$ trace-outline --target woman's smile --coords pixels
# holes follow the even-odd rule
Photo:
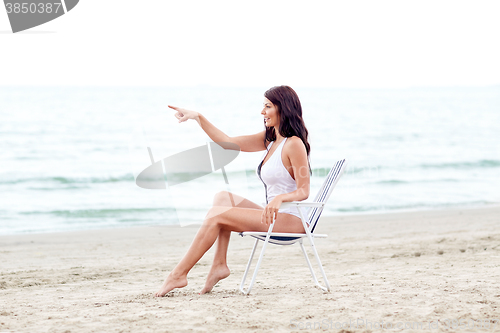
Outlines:
[[[261,113],[264,117],[265,126],[267,127],[271,127],[276,125],[279,124],[279,118],[277,109],[275,105],[270,101],[266,98],[264,101],[264,107]]]

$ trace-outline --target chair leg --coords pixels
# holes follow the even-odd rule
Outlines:
[[[316,285],[320,286],[321,289],[325,288],[321,286],[320,285],[313,270],[312,266],[306,252],[302,243],[303,242],[299,242],[299,244],[301,248],[305,258],[308,266],[310,270],[311,274]]]
[[[266,239],[262,248],[257,264],[254,270],[254,275],[253,273],[252,279],[248,287],[247,291],[246,291],[243,289],[244,281],[242,281],[242,285],[241,285],[240,289],[244,294],[248,295],[250,292],[256,279],[257,274],[264,255],[266,247],[268,243]],[[250,262],[249,261],[248,268],[250,264]],[[258,240],[255,241],[258,242]],[[256,247],[256,246],[257,245],[253,246]]]
[[[270,235],[274,226],[274,223],[271,223],[269,227],[267,235],[263,245],[259,259],[255,268],[253,276],[248,288],[245,292],[243,288],[244,284],[244,279],[242,282],[240,289],[243,293],[247,295],[249,294],[254,283],[262,260],[268,243],[270,238]],[[247,270],[249,269],[251,260],[253,257],[253,252],[255,252],[256,247],[259,240],[257,239],[249,262],[247,266]],[[245,274],[246,279],[246,275],[247,271]]]
[[[330,286],[323,268],[318,254],[315,248],[314,243],[311,238],[311,246],[313,250],[313,252],[316,258],[326,286],[326,288],[320,285],[313,270],[312,266],[305,250],[301,241],[299,243],[303,253],[306,260],[314,281],[316,285],[325,291],[330,291]]]
[[[302,212],[303,211],[299,209],[299,213],[305,230],[310,243],[312,248],[324,280],[326,287],[326,288],[320,285],[316,278],[309,260],[304,248],[303,249],[302,241],[299,242],[309,267],[313,276],[313,278],[317,286],[326,291],[330,291],[330,286],[323,268],[318,254],[316,250],[312,235],[306,223],[306,220]]]
[[[244,293],[244,294],[248,294],[249,290],[247,293],[244,289],[244,286],[246,279],[248,273],[253,259],[253,257],[256,251],[259,240],[257,239],[256,239],[247,265],[244,274],[240,287],[240,291]]]

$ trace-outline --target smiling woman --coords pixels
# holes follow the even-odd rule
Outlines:
[[[230,271],[227,265],[226,256],[231,232],[256,231],[267,231],[270,224],[274,223],[274,232],[305,233],[297,208],[280,209],[282,202],[300,201],[309,197],[310,171],[308,158],[310,147],[307,139],[308,133],[302,118],[302,108],[298,97],[294,90],[287,86],[276,86],[265,92],[264,109],[260,112],[264,116],[265,130],[252,135],[233,137],[229,137],[213,125],[200,113],[172,106],[168,106],[178,112],[174,115],[180,123],[194,118],[211,139],[216,142],[228,142],[238,145],[243,152],[266,151],[256,171],[266,190],[266,206],[263,207],[249,200],[229,192],[220,192],[215,195],[212,208],[208,212],[199,231],[186,254],[175,268],[170,273],[155,296],[163,296],[174,289],[187,286],[187,274],[217,239],[216,251],[211,269],[201,293],[209,292],[217,282],[229,276]]]
[[[273,104],[266,98],[264,104],[264,110],[263,108],[262,113],[264,116],[264,120],[265,126],[270,127],[279,122],[278,112],[276,106]]]

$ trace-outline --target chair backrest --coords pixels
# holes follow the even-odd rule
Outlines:
[[[314,202],[318,202],[325,203],[327,202],[332,192],[344,170],[347,164],[346,158],[336,162],[328,174],[314,201]],[[310,211],[308,220],[310,227],[311,232],[313,232],[318,222],[324,207],[313,207]]]

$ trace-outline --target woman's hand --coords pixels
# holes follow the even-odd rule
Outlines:
[[[281,195],[277,195],[263,210],[261,223],[263,223],[267,225],[268,226],[274,222],[277,216],[278,212],[279,209],[282,203]]]
[[[199,113],[194,111],[192,111],[177,107],[169,105],[168,106],[168,107],[173,109],[177,111],[178,112],[174,115],[179,121],[179,123],[186,121],[189,119],[194,119],[198,121],[199,115]]]

